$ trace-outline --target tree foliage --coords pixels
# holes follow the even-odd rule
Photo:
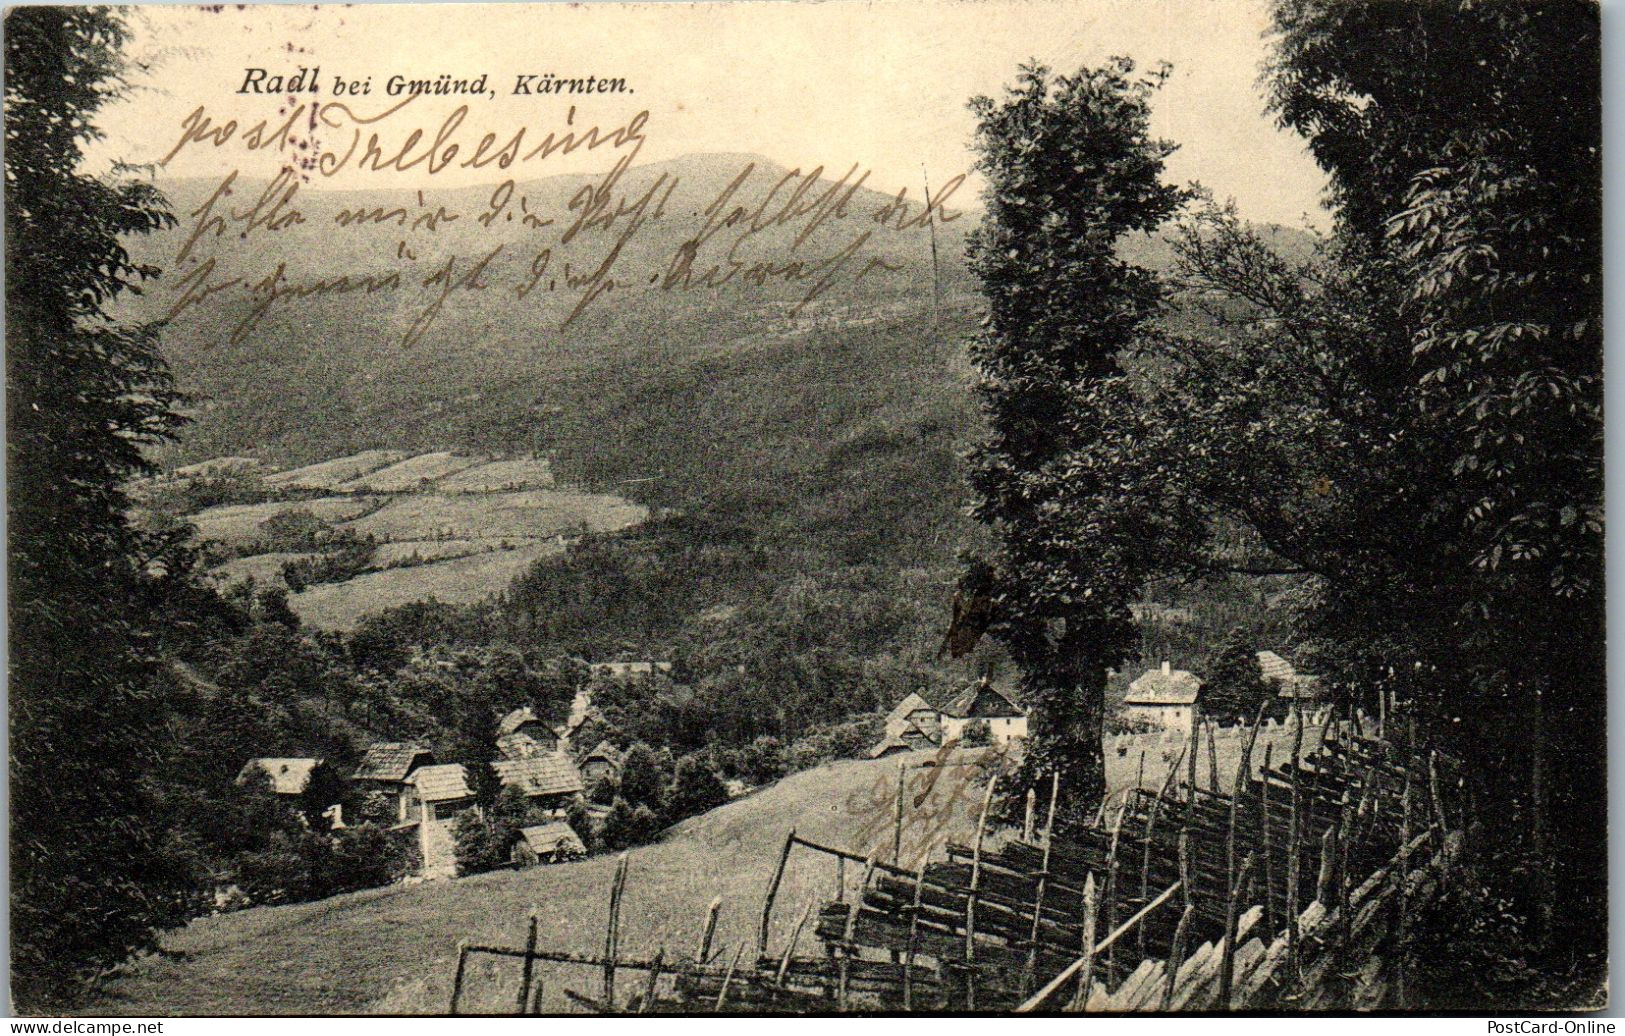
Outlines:
[[[1133,62],[1118,59],[1070,77],[1030,64],[1002,99],[976,98],[978,169],[987,178],[985,217],[969,243],[970,266],[980,279],[988,309],[985,331],[972,346],[988,433],[972,456],[976,515],[997,537],[991,630],[1022,669],[1024,694],[1032,705],[1030,770],[1061,773],[1064,820],[1090,813],[1104,788],[1101,737],[1106,669],[1127,657],[1136,640],[1129,608],[1147,576],[1164,514],[1155,504],[1151,485],[1125,468],[1105,429],[1112,422],[1122,387],[1122,355],[1162,303],[1164,292],[1155,275],[1118,257],[1124,236],[1154,230],[1180,207],[1186,195],[1160,181],[1164,161],[1174,146],[1148,135],[1150,100],[1164,73],[1135,78]]]
[[[140,449],[171,437],[182,421],[153,327],[115,324],[106,315],[113,300],[158,272],[131,259],[118,238],[167,226],[173,220],[152,185],[80,171],[82,148],[99,137],[93,119],[103,104],[123,90],[119,52],[126,30],[109,8],[35,7],[8,13],[6,29],[6,313],[10,643],[12,961],[13,993],[26,1010],[43,1010],[84,978],[151,944],[155,931],[185,918],[187,874],[163,849],[163,827],[150,782],[159,765],[164,710],[146,624],[161,545],[141,536],[127,521],[123,482],[147,468]]]

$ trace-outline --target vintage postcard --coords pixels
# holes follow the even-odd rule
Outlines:
[[[18,1014],[155,1016],[1575,1012],[1607,1007],[1600,64],[1599,5],[1591,0],[899,0],[738,3],[10,7],[4,21],[11,995]]]

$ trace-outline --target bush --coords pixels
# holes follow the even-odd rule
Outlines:
[[[962,745],[966,747],[984,747],[992,744],[992,737],[990,725],[986,720],[978,719],[973,719],[964,726],[960,740]]]
[[[825,727],[799,739],[791,744],[787,752],[787,760],[790,770],[807,769],[835,759],[864,757],[884,732],[884,716],[871,715]]]
[[[476,809],[468,809],[460,815],[454,826],[455,854],[459,875],[480,873],[507,866],[510,862],[510,854],[516,830],[507,819],[496,816],[488,816]]]
[[[600,829],[600,836],[603,847],[610,851],[618,851],[646,843],[659,833],[660,827],[658,816],[646,805],[632,806],[626,799],[617,797],[612,805]]]
[[[665,792],[673,776],[669,753],[659,753],[643,742],[636,742],[629,749],[622,763],[620,775],[620,794],[631,806],[643,805],[658,813],[663,809]]]
[[[666,799],[666,817],[670,823],[705,812],[725,803],[728,799],[727,789],[712,768],[708,758],[699,754],[683,756],[676,764],[674,778]]]

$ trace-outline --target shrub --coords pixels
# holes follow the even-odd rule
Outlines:
[[[674,778],[666,799],[666,817],[670,823],[702,813],[725,803],[728,799],[727,790],[711,766],[709,759],[699,753],[682,757],[676,764]]]
[[[506,819],[495,816],[487,816],[477,809],[468,809],[460,815],[454,825],[455,855],[459,874],[481,873],[506,866],[510,863],[510,853],[516,829]]]

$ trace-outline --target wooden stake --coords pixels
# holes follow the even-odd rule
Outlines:
[[[900,856],[904,813],[905,783],[905,765],[900,762],[898,768],[898,774],[894,813],[893,863],[894,867],[901,867],[901,860]]]
[[[712,900],[708,907],[707,914],[697,958],[697,963],[703,966],[709,963],[711,956],[711,949],[719,918],[719,914],[723,898],[719,895]]]
[[[1228,890],[1227,898],[1225,932],[1220,977],[1220,1006],[1222,1010],[1230,1010],[1234,970],[1235,944],[1237,936],[1237,924],[1240,893],[1250,876],[1254,861],[1253,853],[1249,853],[1245,858],[1233,883]]]
[[[460,998],[465,976],[468,956],[468,942],[464,940],[458,943],[458,956],[453,978],[448,1014],[455,1017],[459,1012]]]
[[[879,850],[875,850],[867,860],[858,894],[848,914],[843,933],[843,944],[840,948],[839,973],[837,1000],[842,1009],[846,1007],[848,992],[851,949],[854,942],[857,915],[862,906],[863,898],[874,872]]]
[[[912,1009],[912,977],[918,943],[919,919],[925,870],[929,852],[921,854],[915,877],[912,906],[910,912],[910,923],[906,955],[904,963],[903,987],[904,1007],[905,1012]]]
[[[642,1014],[649,1013],[655,998],[656,989],[663,963],[664,947],[662,946],[657,949],[656,955],[649,970],[646,988],[637,1013]]]
[[[1264,894],[1263,901],[1266,930],[1272,933],[1276,931],[1274,925],[1272,839],[1272,827],[1269,809],[1269,773],[1273,744],[1266,744],[1263,768],[1259,785],[1259,821],[1261,832]]]
[[[1121,830],[1128,803],[1125,798],[1113,826],[1107,861],[1104,894],[1104,910],[1107,929],[1111,931],[1116,925],[1116,917],[1118,858]],[[1115,962],[1115,946],[1109,950],[1109,960]]]
[[[780,963],[777,975],[777,983],[782,986],[790,963],[798,943],[802,931],[812,911],[816,898],[809,898],[806,906],[792,931],[790,939]]]
[[[615,960],[618,952],[620,907],[629,864],[629,853],[622,852],[612,883],[606,933],[603,972],[604,993],[603,1000],[613,1011],[615,1003]]]
[[[1040,921],[1047,887],[1051,854],[1053,829],[1058,799],[1059,771],[1052,774],[1052,784],[1043,842],[1042,868],[1037,878],[1032,926],[1029,938],[1029,951],[1022,978],[1021,991],[1024,996],[1036,972],[1040,930]]]
[[[1036,804],[1036,790],[1029,787],[1025,799],[1025,806],[1022,841],[1030,844],[1033,838]]]
[[[524,1015],[529,1001],[534,967],[534,954],[537,945],[538,925],[538,912],[533,908],[529,914],[525,953],[522,963],[520,987],[518,993],[515,1014]]]
[[[1096,941],[1096,888],[1092,873],[1086,876],[1083,897],[1081,949],[1085,963],[1079,973],[1078,986],[1072,1002],[1072,1010],[1081,1011],[1086,1004],[1089,991],[1091,987]]]
[[[998,776],[994,772],[989,777],[978,821],[977,834],[973,852],[972,868],[966,906],[966,914],[964,958],[968,966],[974,963],[975,911],[979,887],[981,858],[987,819]],[[967,966],[966,979],[967,1010],[975,1010],[975,973]]]
[[[836,902],[840,903],[844,903],[845,899],[845,856],[836,856],[837,870],[836,880],[837,878]]]
[[[734,955],[724,975],[713,1009],[719,1012],[722,1008],[730,985],[738,964],[746,947],[746,942],[741,942],[738,946]]]
[[[1337,826],[1331,825],[1326,830],[1321,840],[1320,856],[1316,890],[1316,900],[1330,912],[1333,907],[1331,896],[1331,884],[1337,847]]]
[[[771,879],[764,902],[758,934],[758,956],[765,956],[767,951],[770,919],[773,906],[791,850],[796,838],[793,827],[786,838],[777,866]]]
[[[1217,738],[1217,726],[1210,723],[1208,733],[1208,751],[1210,767],[1209,776],[1209,790],[1215,794],[1219,793],[1218,776],[1218,763],[1216,746]]]
[[[1195,906],[1187,901],[1175,930],[1169,956],[1165,965],[1166,981],[1161,1007],[1162,1012],[1168,1012],[1171,1008],[1179,971],[1185,957],[1185,947],[1189,929],[1195,917]]]

